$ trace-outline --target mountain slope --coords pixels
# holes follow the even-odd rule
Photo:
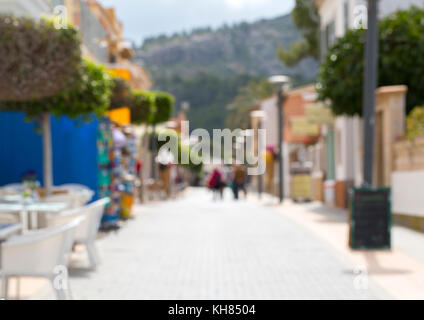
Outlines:
[[[253,23],[241,23],[231,27],[225,26],[215,31],[208,28],[194,30],[190,33],[177,34],[169,37],[163,36],[147,39],[142,46],[136,50],[135,60],[144,65],[151,74],[156,84],[156,88],[169,91],[175,95],[178,101],[189,101],[193,107],[188,116],[194,127],[202,126],[208,129],[215,127],[223,127],[227,114],[226,105],[230,103],[237,93],[238,88],[244,86],[251,80],[281,73],[292,75],[298,83],[305,83],[314,78],[317,70],[317,63],[311,59],[307,59],[295,68],[287,68],[278,59],[276,55],[276,48],[281,45],[285,47],[300,39],[301,35],[294,25],[289,14],[272,19],[263,20]]]

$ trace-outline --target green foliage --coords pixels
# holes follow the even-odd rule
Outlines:
[[[380,21],[379,26],[379,67],[378,86],[403,85],[408,85],[407,104],[407,110],[408,114],[415,106],[424,104],[424,83],[422,73],[424,69],[424,57],[422,53],[424,49],[424,9],[413,7],[409,9],[397,12]],[[337,40],[321,67],[318,86],[319,100],[331,100],[333,112],[337,115],[362,115],[362,102],[364,59],[364,46],[365,30],[352,30],[347,32],[345,36]]]
[[[296,0],[296,4],[292,13],[292,17],[295,24],[301,31],[304,39],[298,42],[293,43],[288,50],[281,47],[278,48],[277,53],[280,60],[287,66],[292,67],[300,63],[304,58],[311,57],[318,59],[319,46],[318,42],[319,36],[319,25],[318,10],[313,0]]]
[[[164,92],[150,92],[138,90],[132,90],[128,82],[120,78],[113,78],[113,88],[111,98],[110,109],[120,108],[125,106],[130,108],[131,112],[131,121],[135,124],[158,124],[166,121],[171,117],[174,106],[174,99],[171,95]]]
[[[125,80],[121,78],[117,77],[116,77],[112,79],[113,81],[113,87],[110,100],[110,105],[109,109],[113,110],[114,109],[125,107],[130,107],[132,103],[131,89],[129,83]]]
[[[274,86],[265,79],[261,79],[249,82],[247,86],[240,88],[238,94],[231,104],[227,108],[232,111],[227,119],[227,127],[234,129],[240,128],[242,129],[246,129],[250,128],[250,113],[254,107],[255,107],[259,104],[261,100],[265,99],[273,95],[274,91]]]
[[[43,99],[54,95],[70,86],[78,79],[78,67],[81,63],[80,39],[77,30],[71,26],[61,29],[56,29],[51,21],[42,20],[38,21],[28,18],[19,18],[0,14],[0,101],[26,101],[32,99]]]
[[[362,90],[364,62],[363,57],[364,46],[363,41],[365,34],[364,30],[351,30],[346,33],[344,37],[340,38],[329,52],[325,62],[322,64],[317,88],[320,100],[330,99],[332,108],[334,114],[339,115],[345,114],[348,115],[362,114]]]
[[[417,137],[420,136],[424,136],[424,107],[417,107],[412,110],[410,114],[407,118],[407,132],[406,134],[408,139],[412,140]]]
[[[44,112],[48,112],[55,116],[60,116],[65,115],[71,118],[76,118],[80,116],[89,116],[94,113],[97,116],[102,116],[107,110],[109,106],[111,91],[113,87],[113,83],[111,79],[103,66],[84,60],[78,71],[78,79],[73,86],[66,90],[62,91],[54,97],[38,100],[33,99],[27,102],[10,102],[1,105],[0,110],[18,111],[25,112],[28,118],[35,118]]]
[[[157,124],[165,122],[169,120],[172,115],[174,108],[175,100],[173,96],[167,93],[158,91],[153,93],[153,106],[151,115],[149,119],[149,124]]]
[[[133,90],[131,94],[131,102],[130,106],[131,110],[131,119],[132,123],[139,124],[148,123],[153,111],[154,105],[154,95],[151,93],[137,90]]]
[[[221,77],[208,73],[200,73],[192,77],[184,78],[179,76],[175,76],[170,78],[163,78],[155,79],[155,83],[161,83],[161,87],[165,88],[178,98],[175,104],[179,105],[184,101],[190,102],[190,109],[187,114],[192,129],[199,128],[204,128],[210,131],[215,128],[223,128],[228,114],[227,105],[231,103],[234,98],[237,94],[240,87],[246,86],[249,81],[257,78],[245,74],[237,76],[225,77]]]

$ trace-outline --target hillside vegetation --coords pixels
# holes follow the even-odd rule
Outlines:
[[[290,14],[272,19],[263,20],[253,23],[242,23],[232,26],[224,26],[215,31],[209,28],[197,29],[189,33],[182,33],[171,36],[162,36],[146,39],[141,47],[136,49],[136,61],[145,66],[154,80],[156,89],[169,91],[176,97],[178,106],[182,101],[190,102],[191,108],[188,115],[192,128],[201,127],[208,129],[224,127],[229,112],[227,107],[237,95],[240,88],[244,87],[250,82],[272,75],[282,73],[290,75],[295,79],[295,84],[302,84],[310,82],[316,77],[317,63],[311,59],[307,59],[294,68],[285,67],[278,58],[276,53],[278,46],[287,46],[301,39],[301,35],[292,22]]]

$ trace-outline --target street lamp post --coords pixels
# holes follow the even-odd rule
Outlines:
[[[291,79],[289,77],[282,75],[274,76],[269,79],[270,82],[274,84],[278,91],[277,105],[278,115],[278,144],[279,142],[278,151],[279,175],[279,202],[282,203],[284,198],[284,176],[283,151],[284,119],[283,109],[284,99],[284,90],[290,83]]]
[[[257,129],[256,138],[256,145],[255,149],[257,149],[257,154],[259,158],[263,156],[263,152],[262,147],[264,144],[266,142],[261,139],[264,138],[260,133],[264,126],[264,123],[266,116],[265,112],[262,110],[257,110],[252,112],[251,111],[251,116],[254,120],[255,126],[254,124],[254,129],[256,128]],[[259,200],[262,196],[263,190],[263,175],[262,173],[257,175],[258,181],[258,194]]]
[[[364,185],[369,186],[373,186],[374,145],[375,133],[375,93],[377,86],[378,62],[378,25],[377,20],[378,4],[378,0],[368,0],[368,18],[366,38],[365,49],[365,64],[363,90],[363,105],[364,127]]]

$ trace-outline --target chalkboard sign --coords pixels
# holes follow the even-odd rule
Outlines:
[[[391,249],[391,203],[390,199],[391,195],[390,188],[363,188],[355,188],[351,189],[350,200],[350,231],[349,244],[352,249]]]

